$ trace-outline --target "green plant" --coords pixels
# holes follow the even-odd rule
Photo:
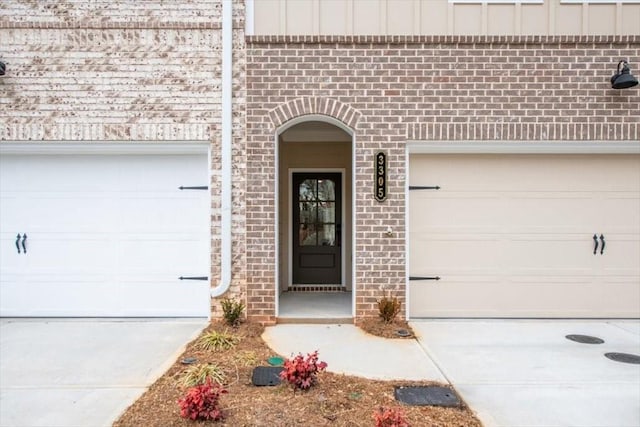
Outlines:
[[[178,401],[181,410],[179,415],[183,418],[187,418],[193,420],[207,420],[216,421],[224,419],[224,415],[219,407],[219,400],[221,395],[228,391],[218,384],[213,384],[209,378],[206,383],[190,388],[184,397]]]
[[[198,341],[198,346],[203,349],[216,351],[225,350],[232,348],[239,342],[238,338],[232,334],[228,333],[226,330],[220,332],[215,330],[204,334]]]
[[[294,390],[299,389],[305,390],[310,388],[316,381],[316,377],[318,372],[326,369],[328,363],[322,362],[318,362],[318,351],[313,352],[309,354],[308,353],[306,359],[300,354],[291,359],[286,359],[284,362],[284,368],[280,374],[280,378],[287,381],[293,386]]]
[[[401,303],[397,297],[384,296],[377,301],[378,305],[379,315],[385,323],[391,323],[399,313],[401,309]]]
[[[245,308],[245,305],[242,301],[229,298],[223,298],[220,302],[223,312],[223,316],[227,324],[233,326],[237,326],[240,322],[242,314]]]
[[[208,381],[211,380],[218,384],[222,384],[225,382],[226,376],[223,370],[218,365],[209,363],[205,364],[199,364],[191,366],[185,370],[178,381],[180,385],[190,387],[204,384]]]
[[[409,427],[409,425],[402,410],[398,408],[387,408],[381,407],[374,411],[373,417],[375,422],[375,427]]]
[[[244,350],[236,353],[233,356],[234,361],[239,365],[246,366],[255,366],[259,363],[259,359],[257,355],[254,351]]]

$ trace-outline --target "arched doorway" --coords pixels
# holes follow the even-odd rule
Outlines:
[[[278,147],[278,317],[280,321],[291,320],[334,320],[344,321],[353,317],[353,260],[353,201],[353,140],[352,131],[337,120],[322,116],[310,116],[292,122],[279,131],[277,143]]]

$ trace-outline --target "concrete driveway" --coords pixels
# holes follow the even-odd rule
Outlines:
[[[640,355],[640,321],[484,320],[429,320],[410,322],[419,340],[387,340],[369,335],[352,325],[311,325],[285,324],[267,328],[263,337],[272,349],[285,356],[319,349],[321,359],[328,362],[330,371],[380,379],[417,380],[432,380],[451,383],[487,427],[640,427],[640,365],[620,363],[607,359],[603,354],[612,352]],[[603,344],[582,344],[567,340],[564,336],[574,334],[594,336],[605,340]]]
[[[108,426],[156,380],[175,360],[188,342],[195,338],[207,324],[207,319],[135,320],[113,320],[91,319],[65,320],[35,319],[0,319],[0,423],[2,427]]]
[[[430,321],[411,322],[426,353],[477,414],[486,427],[500,426],[509,427],[570,427],[636,427],[640,426],[640,365],[615,362],[603,356],[608,351],[640,355],[640,321],[538,321],[516,320],[470,321]],[[604,344],[582,344],[567,340],[565,336],[571,334],[589,335],[604,339]]]

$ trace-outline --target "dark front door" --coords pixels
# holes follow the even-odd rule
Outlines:
[[[293,173],[293,204],[293,245],[292,269],[294,285],[307,284],[341,284],[341,173]]]

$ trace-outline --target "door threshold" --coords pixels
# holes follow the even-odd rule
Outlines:
[[[341,285],[293,285],[289,286],[285,292],[345,292],[347,291],[345,287]]]
[[[276,317],[276,324],[354,324],[354,317],[330,317],[332,318],[312,317],[308,318],[302,317]]]

